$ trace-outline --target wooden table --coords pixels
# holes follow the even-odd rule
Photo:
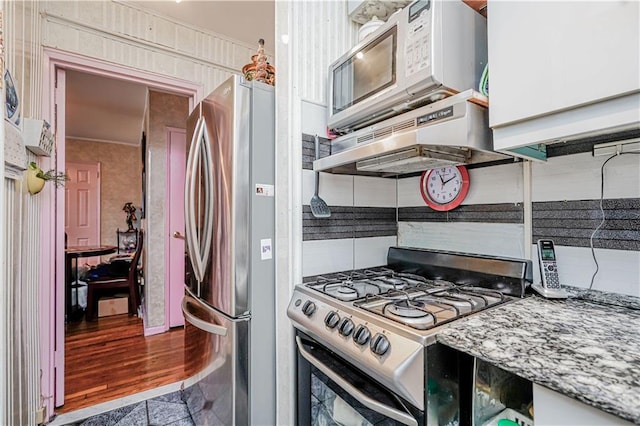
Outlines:
[[[73,284],[73,281],[71,273],[72,269],[72,260],[75,259],[75,279],[76,283],[79,281],[78,274],[78,258],[99,256],[114,253],[118,250],[116,246],[70,246],[65,249],[65,284],[65,313],[66,321],[69,322],[72,318],[74,312],[71,300],[72,288],[80,288],[78,284]],[[76,306],[79,295],[77,290],[76,297]]]

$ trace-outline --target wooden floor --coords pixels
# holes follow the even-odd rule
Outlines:
[[[66,325],[65,350],[65,405],[55,410],[59,413],[65,413],[186,379],[184,367],[184,329],[180,328],[154,336],[144,337],[142,320],[126,314],[100,318],[96,321],[71,323]]]

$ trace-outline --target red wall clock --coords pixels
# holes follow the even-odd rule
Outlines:
[[[465,198],[468,192],[470,183],[467,168],[462,165],[457,165],[427,170],[422,174],[420,182],[420,190],[422,197],[427,205],[433,209],[439,211],[449,211],[459,206]]]

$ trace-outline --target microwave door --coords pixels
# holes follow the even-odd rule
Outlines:
[[[208,280],[207,267],[211,254],[211,243],[213,235],[214,196],[213,181],[213,163],[209,133],[205,119],[201,115],[195,127],[187,161],[185,183],[185,241],[187,249],[188,261],[186,267],[186,276],[187,286],[193,294],[200,296],[202,292],[202,287],[207,285]]]

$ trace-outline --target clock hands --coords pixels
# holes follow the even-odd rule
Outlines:
[[[447,180],[442,182],[443,186],[444,185],[452,180],[456,178],[455,174],[454,176]],[[442,178],[441,179],[442,181]]]

